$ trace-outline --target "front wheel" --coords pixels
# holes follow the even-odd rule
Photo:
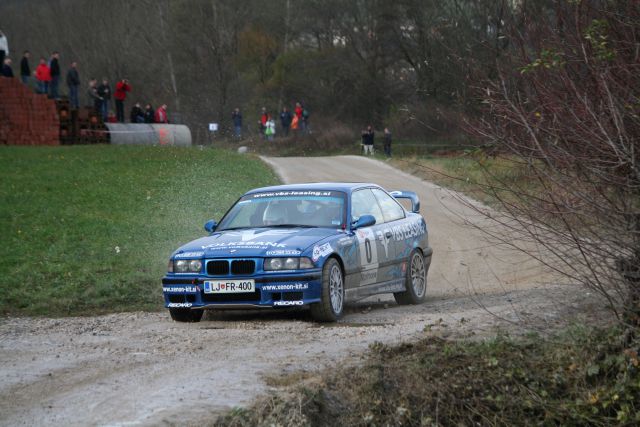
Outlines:
[[[410,255],[408,265],[408,269],[405,282],[406,291],[394,293],[394,297],[397,303],[402,305],[417,304],[424,302],[426,294],[426,288],[427,284],[426,279],[426,268],[424,258],[422,254],[419,250],[413,250]]]
[[[203,315],[204,310],[199,309],[193,310],[189,309],[173,308],[169,309],[171,317],[174,321],[181,322],[187,322],[192,323],[199,322]]]
[[[342,270],[338,262],[335,258],[328,259],[323,268],[322,279],[321,302],[312,304],[310,308],[313,319],[319,322],[334,322],[342,316],[344,303],[344,283]]]

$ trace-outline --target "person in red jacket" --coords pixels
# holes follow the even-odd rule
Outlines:
[[[168,105],[164,104],[162,106],[158,108],[155,112],[155,123],[169,123],[166,108],[167,110],[167,106]]]
[[[49,83],[51,80],[51,76],[50,69],[45,58],[41,58],[39,64],[36,69],[35,74],[37,80],[38,88],[38,93],[43,94],[47,94],[49,90]]]
[[[124,102],[126,98],[127,92],[131,92],[131,86],[127,79],[121,79],[116,85],[116,89],[114,93],[115,102],[116,106],[116,114],[118,122],[124,123]]]

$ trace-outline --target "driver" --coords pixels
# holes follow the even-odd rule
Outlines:
[[[287,211],[286,206],[282,203],[270,203],[265,210],[263,216],[263,224],[267,226],[272,225],[278,225],[287,223]]]

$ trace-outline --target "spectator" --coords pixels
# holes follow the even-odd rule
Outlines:
[[[366,130],[363,130],[361,135],[362,137],[363,154],[365,155],[368,153],[373,156],[374,152],[373,150],[374,144],[374,132],[371,125],[369,125]]]
[[[116,116],[116,114],[112,111],[114,110],[110,110],[108,113],[107,117],[106,122],[111,123],[116,123],[118,122]]]
[[[284,107],[280,115],[281,124],[283,131],[283,136],[286,137],[288,136],[292,121],[292,115],[290,111],[289,111],[287,107]]]
[[[144,123],[145,121],[145,116],[143,111],[139,102],[137,102],[132,109],[130,115],[130,119],[131,123]]]
[[[5,57],[1,69],[0,74],[5,77],[13,78],[14,76],[13,71],[11,66],[12,62],[11,58]]]
[[[262,111],[260,121],[260,134],[264,137],[266,137],[266,124],[268,120],[269,116],[265,107],[262,107]]]
[[[49,90],[49,83],[51,80],[51,76],[49,67],[46,62],[46,58],[41,58],[38,66],[37,66],[35,74],[38,85],[38,93],[43,94],[48,94]]]
[[[387,128],[384,129],[383,144],[385,154],[387,157],[391,157],[391,151],[392,135],[389,129]]]
[[[107,78],[103,76],[102,82],[97,88],[98,94],[102,99],[101,105],[101,109],[100,111],[104,120],[106,121],[108,117],[109,107],[109,102],[111,98],[111,89]]]
[[[154,123],[155,117],[155,112],[151,104],[146,104],[144,114],[144,123]]]
[[[8,42],[6,37],[2,31],[0,31],[0,64],[4,64],[4,62],[5,56],[9,56]]]
[[[99,95],[97,89],[97,81],[94,77],[89,81],[89,85],[87,93],[88,97],[88,104],[92,106],[96,111],[99,115],[101,111],[102,99]]]
[[[131,87],[127,79],[121,79],[116,85],[116,89],[114,95],[116,107],[116,113],[118,122],[124,123],[124,102],[126,98],[127,92],[131,92]]]
[[[72,108],[79,109],[79,102],[78,91],[80,84],[80,79],[79,74],[77,70],[77,62],[72,62],[66,76],[66,83],[68,87],[69,91],[69,97],[70,103]]]
[[[155,115],[155,123],[169,123],[167,114],[166,110],[168,105],[164,104],[156,110]]]
[[[234,134],[236,138],[241,139],[242,127],[242,115],[239,108],[235,108],[235,109],[232,113],[232,119],[234,126]]]
[[[21,80],[23,84],[28,85],[30,80],[31,72],[29,61],[30,56],[30,52],[28,50],[23,53],[23,58],[21,59],[20,68],[20,72]]]
[[[303,108],[302,115],[301,114],[302,122],[302,126],[303,133],[308,133],[309,131],[309,118],[310,114],[308,108]]]
[[[58,87],[59,83],[60,74],[59,57],[59,53],[54,51],[51,58],[49,66],[50,70],[50,78],[51,76],[50,85],[50,98],[55,99],[59,99]]]
[[[272,141],[273,141],[274,138],[276,133],[275,122],[270,115],[269,115],[265,124],[265,135],[267,140]]]

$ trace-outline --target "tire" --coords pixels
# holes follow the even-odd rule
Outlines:
[[[184,322],[195,323],[200,321],[203,315],[204,310],[198,310],[175,308],[169,308],[170,315],[173,320],[177,322]]]
[[[426,295],[427,282],[426,277],[427,270],[422,252],[414,249],[409,256],[407,273],[405,283],[406,291],[394,293],[394,297],[397,303],[401,305],[418,304],[424,302]]]
[[[321,302],[313,304],[310,306],[312,318],[316,321],[321,322],[334,322],[342,316],[344,307],[344,278],[342,270],[338,261],[334,258],[329,258],[323,268],[322,279]]]

